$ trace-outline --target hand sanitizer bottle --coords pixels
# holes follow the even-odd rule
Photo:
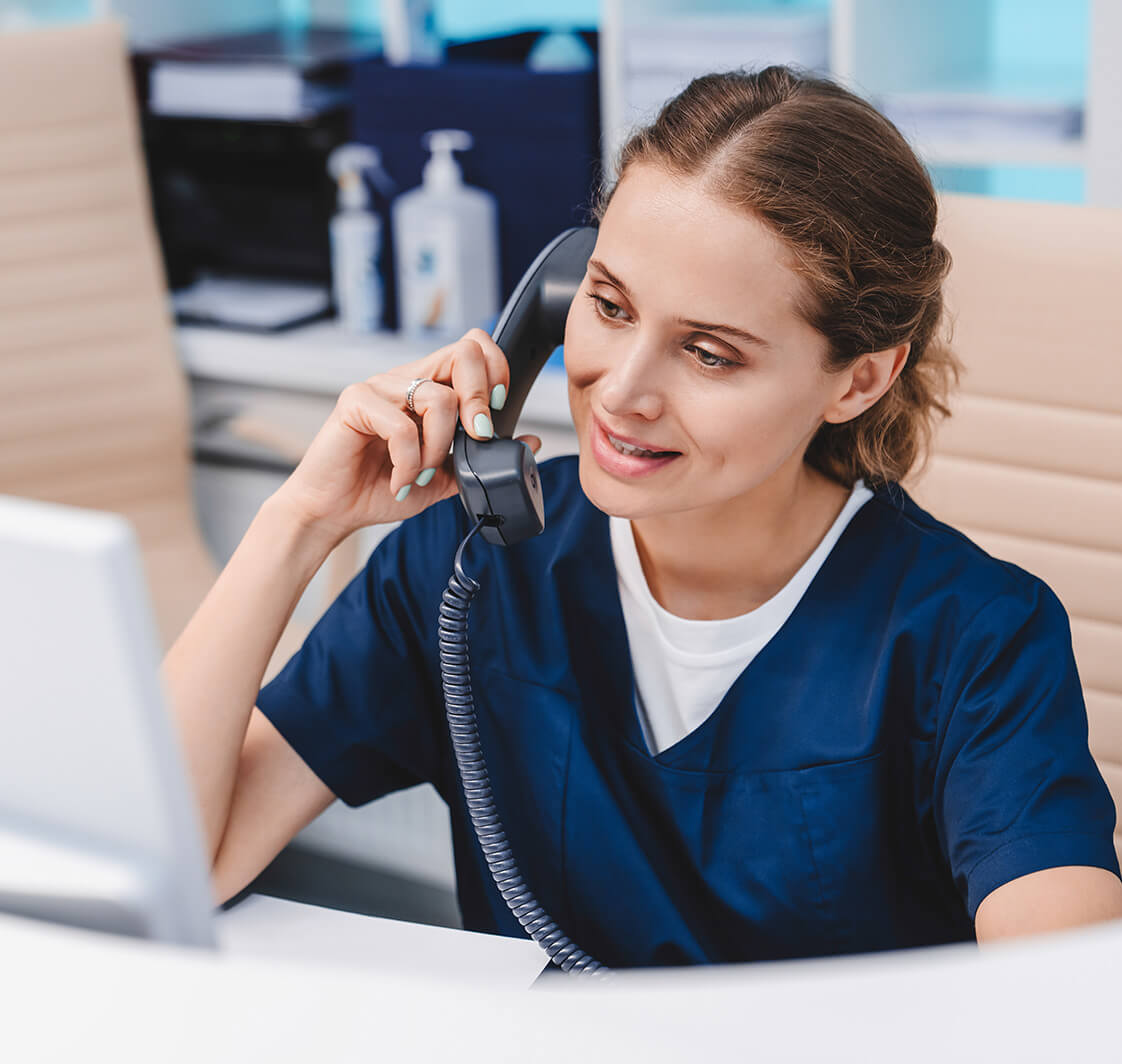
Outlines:
[[[381,328],[384,309],[384,293],[379,267],[382,244],[382,225],[380,217],[368,208],[369,196],[362,173],[369,171],[381,188],[391,183],[381,166],[380,152],[370,146],[359,144],[345,144],[336,148],[328,157],[328,170],[339,184],[338,211],[330,221],[333,299],[341,326],[347,332],[357,334],[371,333]]]
[[[499,286],[499,240],[497,203],[493,194],[463,183],[462,173],[451,152],[472,147],[472,137],[467,131],[449,129],[426,132],[422,142],[432,155],[424,167],[422,184],[400,195],[391,205],[401,332],[413,337],[444,341],[457,338],[472,327],[486,328],[498,314]]]

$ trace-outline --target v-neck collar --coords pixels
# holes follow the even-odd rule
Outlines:
[[[768,669],[769,661],[785,643],[812,638],[807,626],[818,596],[860,561],[860,531],[871,519],[882,488],[873,488],[873,496],[852,516],[787,619],[740,673],[712,713],[692,731],[658,754],[647,746],[634,697],[635,677],[611,546],[609,517],[586,498],[578,483],[574,485],[576,500],[564,519],[582,525],[565,538],[571,546],[557,561],[558,588],[570,650],[570,666],[583,704],[600,708],[608,722],[627,743],[655,765],[674,766],[704,744],[733,706],[745,698],[754,677]],[[589,723],[594,728],[600,725],[598,719]]]

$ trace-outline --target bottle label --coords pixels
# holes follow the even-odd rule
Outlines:
[[[348,332],[367,333],[376,331],[382,324],[384,293],[378,266],[380,242],[375,231],[371,229],[364,231],[353,230],[344,236],[338,232],[333,233],[332,254],[333,295],[341,325]]]
[[[462,316],[459,287],[455,280],[459,261],[456,225],[453,218],[432,217],[428,219],[408,254],[406,269],[412,283],[406,286],[404,305],[404,320],[407,328],[414,332],[447,335],[458,333]]]

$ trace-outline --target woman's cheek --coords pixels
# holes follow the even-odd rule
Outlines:
[[[567,323],[563,355],[565,368],[573,383],[580,384],[584,379],[595,375],[598,354],[602,359],[605,353],[593,329],[589,328],[588,324],[574,318],[572,312]]]

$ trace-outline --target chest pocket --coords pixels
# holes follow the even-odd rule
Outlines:
[[[795,772],[794,778],[810,834],[810,845],[822,893],[822,903],[827,919],[822,938],[823,952],[853,951],[888,948],[895,942],[899,916],[895,908],[899,892],[894,841],[897,830],[890,801],[890,760],[882,753],[860,759],[823,765]]]
[[[933,815],[929,766],[932,744],[913,739],[899,749],[857,760],[820,766],[802,772],[798,784],[810,832],[811,846],[829,919],[825,940],[832,952],[858,952],[911,947],[973,939],[973,929],[938,842]]]
[[[794,771],[756,772],[707,772],[669,768],[627,742],[614,743],[615,756],[606,756],[598,742],[583,742],[574,737],[564,809],[564,866],[569,905],[575,920],[573,938],[600,942],[605,963],[647,966],[731,962],[822,955],[834,951],[829,933],[830,919],[813,843],[820,830],[810,820],[804,796],[805,773]]]

